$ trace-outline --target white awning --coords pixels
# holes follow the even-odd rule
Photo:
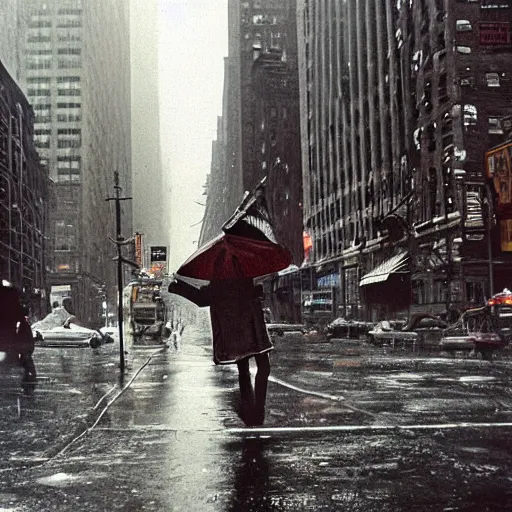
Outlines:
[[[407,251],[402,251],[385,261],[370,272],[362,277],[359,285],[362,286],[375,283],[384,282],[388,279],[391,274],[400,273],[405,273],[409,272],[407,265],[407,263],[409,256]]]

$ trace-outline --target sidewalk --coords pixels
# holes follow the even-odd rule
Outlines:
[[[14,470],[43,462],[60,451],[73,439],[93,424],[105,406],[151,357],[153,353],[167,349],[146,347],[132,350],[126,358],[126,371],[124,383],[120,382],[119,361],[119,345],[104,345],[98,349],[82,348],[37,347],[34,354],[38,376],[35,391],[26,393],[21,386],[21,371],[17,368],[1,367],[0,378],[0,450],[3,456],[0,460],[0,471]]]

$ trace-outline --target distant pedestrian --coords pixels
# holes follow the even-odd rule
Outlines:
[[[264,320],[261,302],[262,296],[262,287],[254,285],[252,278],[213,281],[199,289],[181,280],[175,280],[169,286],[169,292],[179,294],[201,307],[210,306],[211,323],[213,338],[213,357],[215,364],[237,364],[241,402],[240,416],[247,426],[258,426],[264,423],[267,387],[270,371],[269,352],[273,349]],[[250,372],[250,357],[254,357],[257,367],[254,389],[252,384]]]

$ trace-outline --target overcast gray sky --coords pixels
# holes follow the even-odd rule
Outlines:
[[[227,20],[227,0],[160,0],[160,110],[163,169],[167,179],[165,196],[168,203],[167,211],[169,216],[167,223],[171,228],[170,270],[174,271],[196,248],[204,207],[197,204],[205,202],[206,197],[202,195],[206,177],[210,170],[212,141],[216,138],[217,117],[222,111],[222,98],[224,58],[227,54],[228,27]]]

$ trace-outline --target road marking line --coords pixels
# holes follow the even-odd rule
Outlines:
[[[394,425],[348,425],[280,427],[243,427],[212,429],[183,429],[162,425],[134,425],[127,427],[97,427],[95,431],[116,432],[150,431],[161,432],[179,432],[243,434],[251,435],[260,433],[263,434],[296,433],[322,432],[326,433],[335,432],[362,432],[383,431],[428,430],[446,430],[467,429],[490,428],[512,428],[512,422],[486,423],[474,423],[462,422],[460,423],[430,424]]]
[[[346,432],[369,431],[388,431],[411,430],[446,430],[486,428],[512,428],[512,422],[492,423],[473,423],[463,422],[461,423],[431,424],[401,425],[347,425],[296,427],[266,427],[234,428],[226,429],[225,432],[232,434],[238,434],[242,433],[250,435],[256,433],[270,434],[275,433],[316,432]]]
[[[270,381],[283,386],[301,393],[320,397],[328,400],[339,401],[343,401],[346,399],[342,396],[331,395],[302,388],[295,386],[284,381],[271,375],[268,380]]]

